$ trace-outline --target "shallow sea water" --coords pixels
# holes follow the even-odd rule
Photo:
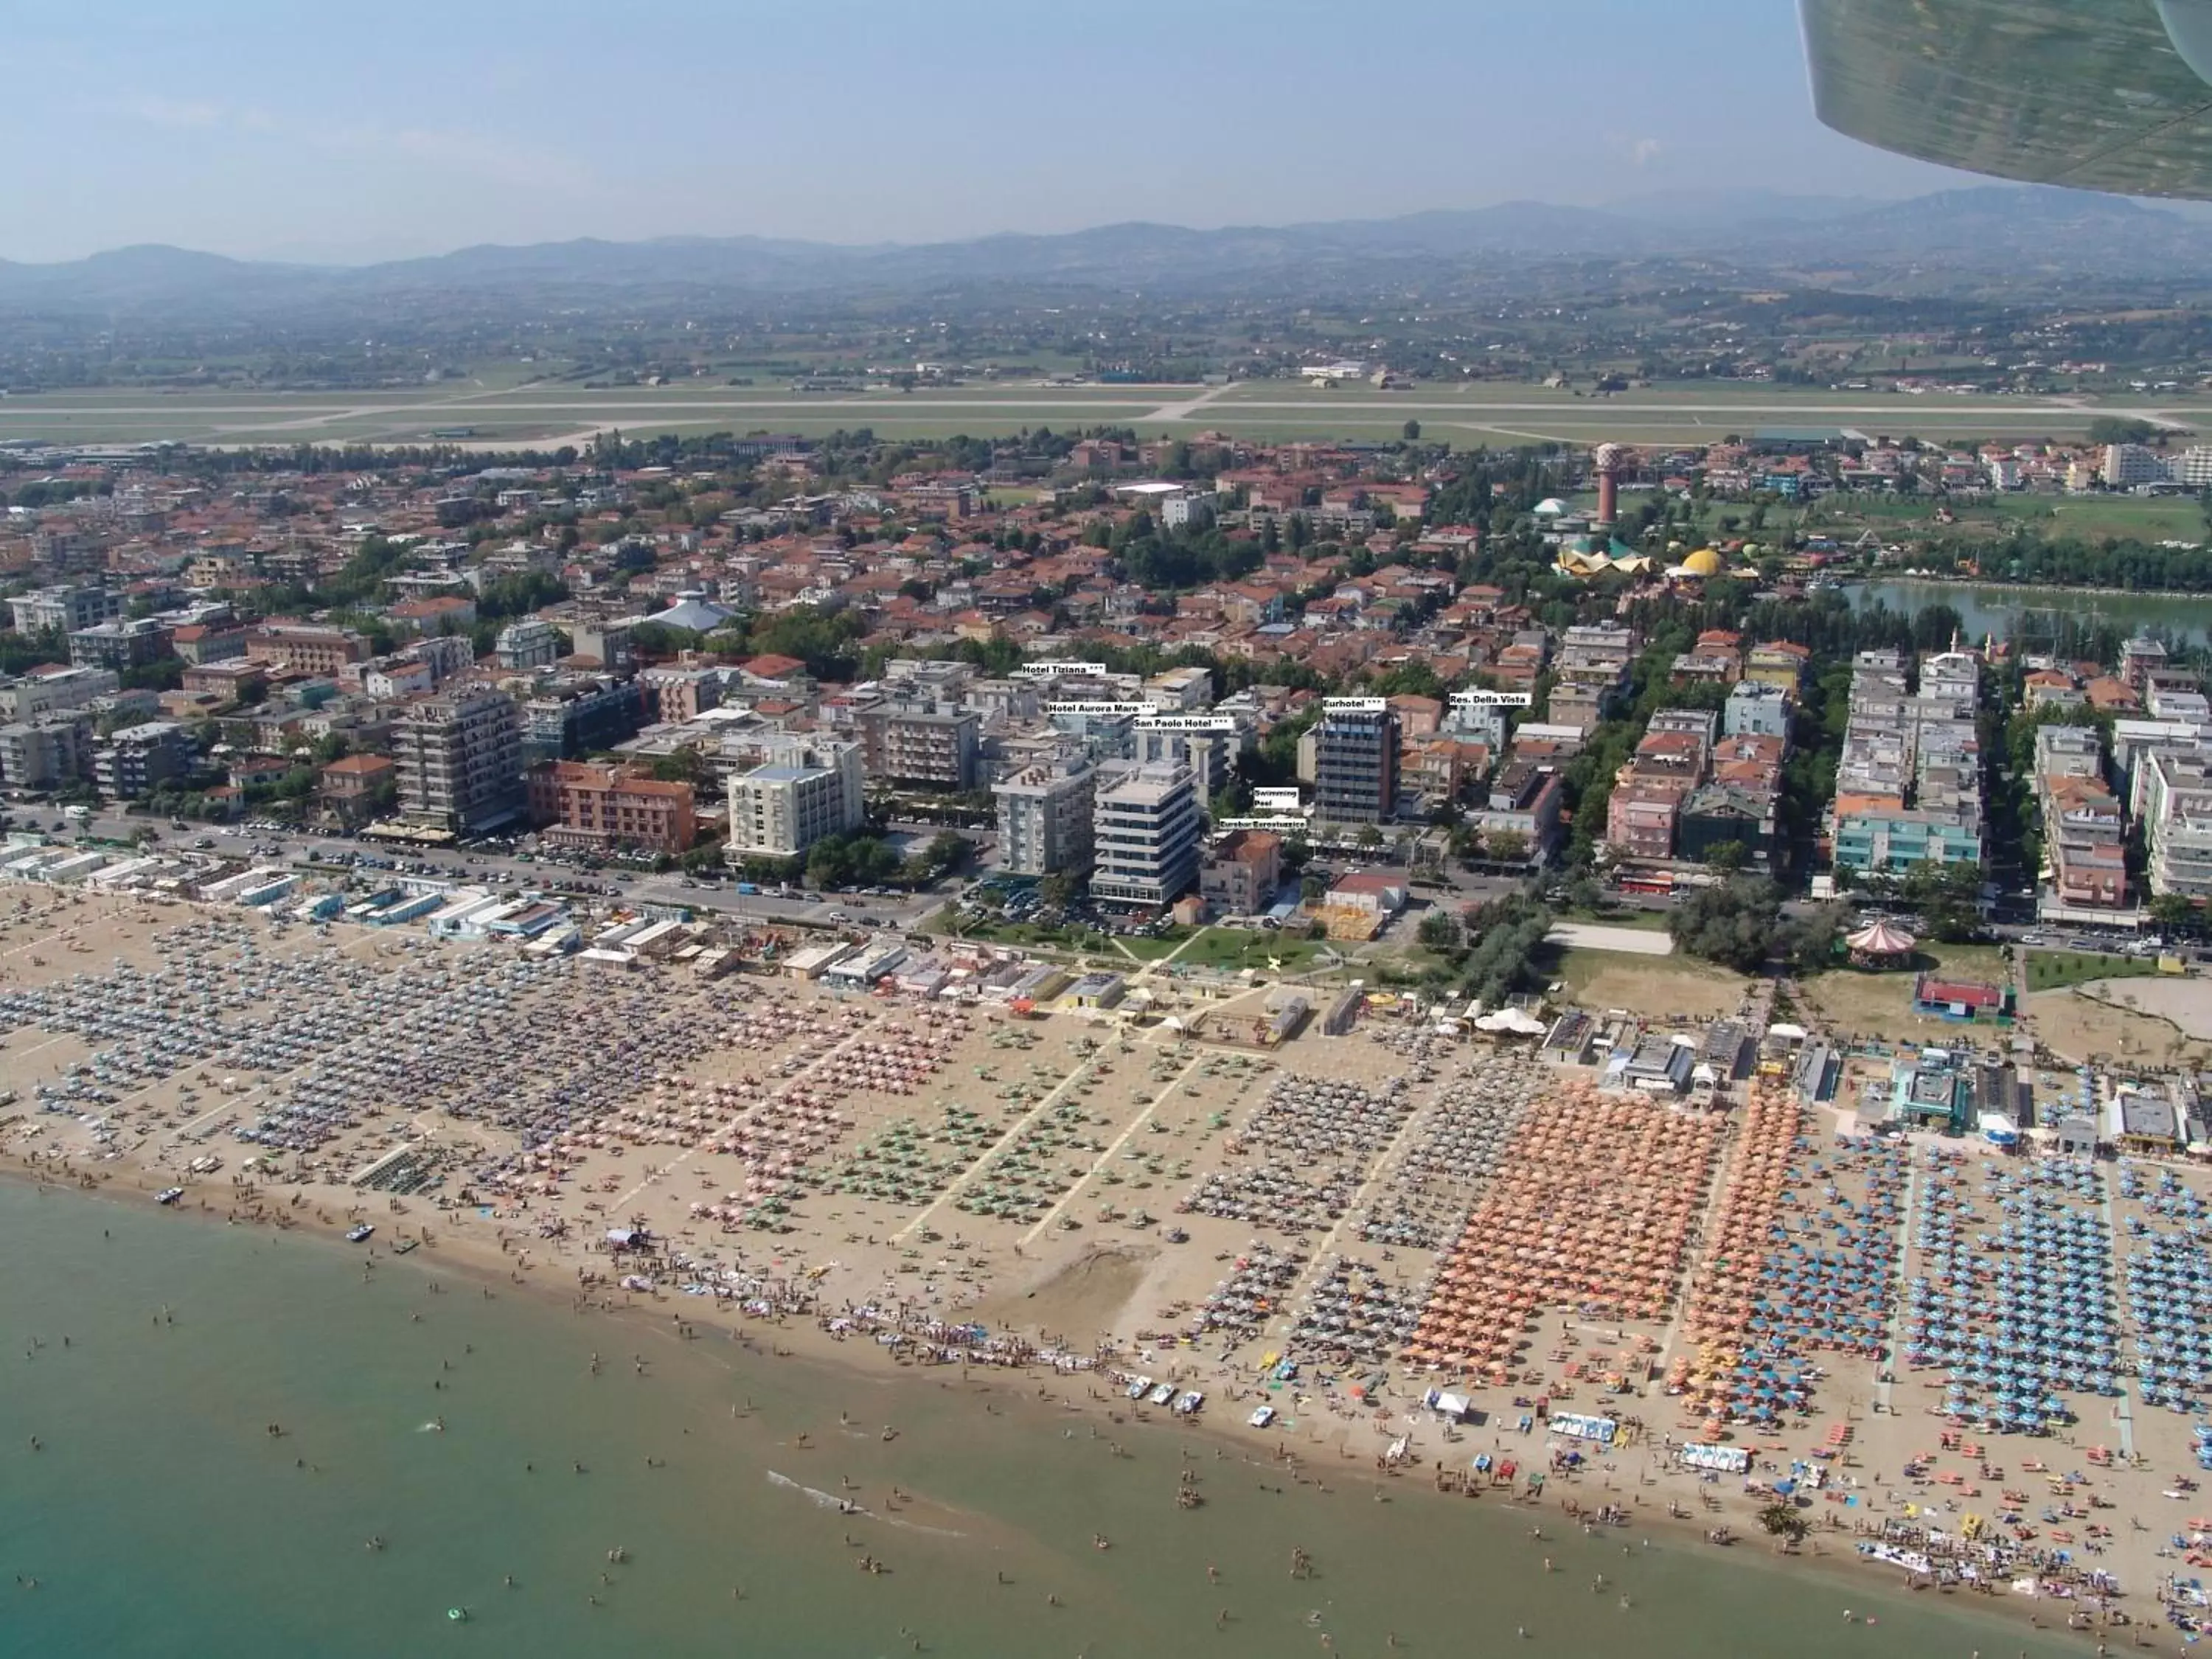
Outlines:
[[[1326,1495],[1205,1436],[1041,1406],[1003,1373],[985,1391],[859,1352],[854,1367],[758,1355],[718,1334],[684,1343],[665,1328],[678,1301],[634,1321],[580,1316],[521,1292],[490,1298],[422,1252],[364,1274],[351,1246],[211,1224],[203,1218],[0,1182],[0,1656],[778,1655],[1044,1656],[1586,1653],[1628,1646],[1642,1656],[2087,1653],[2088,1644],[1830,1564],[1778,1564],[1755,1542],[1723,1553],[1673,1528],[1583,1536],[1554,1509],[1540,1517],[1492,1502],[1437,1498],[1420,1475],[1386,1483],[1352,1462],[1322,1469]],[[1182,1468],[1196,1469],[1206,1504],[1184,1511],[1173,1497]],[[1316,1563],[1310,1580],[1289,1576],[1297,1547]],[[885,1514],[892,1482],[914,1501]]]

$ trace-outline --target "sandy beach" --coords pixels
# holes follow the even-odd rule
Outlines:
[[[2063,1191],[2022,1185],[2027,1166],[1973,1142],[1838,1142],[1839,1118],[1756,1086],[1725,1113],[1602,1092],[1592,1074],[1388,1020],[1269,1050],[1192,1041],[1164,1025],[827,993],[805,981],[604,968],[375,930],[270,927],[247,912],[23,889],[0,902],[0,1009],[8,1018],[0,1155],[26,1178],[146,1195],[181,1188],[174,1207],[242,1224],[371,1231],[356,1248],[663,1327],[718,1328],[877,1371],[908,1370],[1047,1391],[1104,1424],[1148,1419],[1217,1437],[1308,1483],[1367,1478],[1436,1501],[1526,1504],[1536,1526],[1668,1526],[1760,1552],[1778,1482],[1824,1560],[1881,1552],[1877,1567],[2057,1626],[2119,1612],[2136,1638],[2170,1637],[2160,1583],[2191,1571],[2201,1526],[2191,1415],[2064,1383],[2050,1432],[1994,1434],[1933,1352],[1953,1289],[1984,1311],[2015,1288],[1950,1244],[2026,1217],[2101,1259],[2111,1374],[2124,1375],[2128,1270],[2207,1196],[2200,1171],[2103,1164]],[[1192,1419],[1127,1397],[1137,1376],[1206,1396]],[[1745,1468],[1697,1468],[1692,1445],[1741,1455]]]

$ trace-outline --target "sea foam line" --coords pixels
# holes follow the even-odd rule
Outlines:
[[[870,1519],[881,1521],[899,1528],[943,1537],[964,1537],[964,1534],[956,1529],[935,1528],[904,1520],[895,1516],[879,1514],[855,1503],[847,1507],[848,1501],[830,1493],[807,1486],[773,1469],[764,1472],[772,1485],[802,1493],[819,1508],[832,1509]]]

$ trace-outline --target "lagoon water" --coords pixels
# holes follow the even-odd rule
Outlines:
[[[1977,637],[1991,634],[2033,645],[2039,636],[2047,645],[2057,615],[2107,624],[2126,634],[2144,628],[2155,629],[2180,642],[2197,644],[2212,641],[2212,594],[2111,592],[2021,585],[1898,579],[1851,584],[1850,591],[1853,605],[1868,607],[1879,600],[1891,610],[1909,614],[1930,606],[1948,605],[1960,613],[1967,633]]]
[[[1585,1537],[1552,1507],[1535,1542],[1531,1510],[1434,1495],[1421,1474],[1386,1484],[1358,1462],[1321,1466],[1326,1495],[1238,1449],[1163,1424],[1121,1425],[1034,1402],[1004,1374],[984,1393],[945,1372],[904,1373],[869,1352],[853,1368],[759,1355],[721,1335],[678,1341],[661,1306],[633,1321],[580,1316],[520,1292],[493,1297],[417,1255],[364,1275],[356,1252],[328,1241],[227,1228],[203,1218],[0,1182],[0,1656],[132,1656],[657,1655],[896,1656],[915,1651],[992,1658],[1590,1652],[1627,1646],[1645,1656],[2087,1653],[2087,1644],[1832,1564],[1778,1564],[1754,1541],[1723,1552],[1675,1528]],[[1187,1512],[1172,1501],[1187,1449],[1208,1502]],[[1290,1554],[1310,1551],[1317,1576],[1293,1583]],[[867,1517],[837,1512],[848,1478]],[[916,1501],[884,1516],[891,1482]],[[863,1552],[888,1564],[882,1576],[855,1569]]]

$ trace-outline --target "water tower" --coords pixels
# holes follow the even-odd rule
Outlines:
[[[1616,524],[1619,476],[1626,452],[1617,443],[1608,442],[1599,445],[1594,453],[1594,463],[1598,483],[1597,527],[1609,530]]]

